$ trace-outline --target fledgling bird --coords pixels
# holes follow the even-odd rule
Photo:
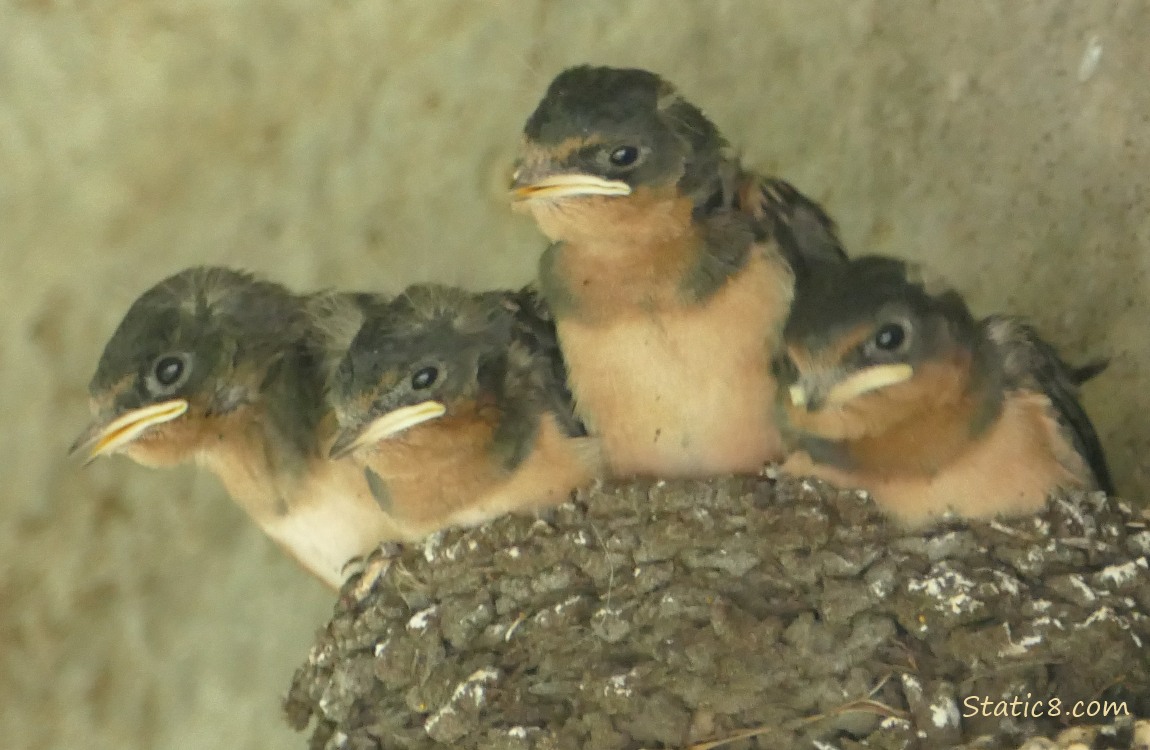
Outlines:
[[[421,536],[447,526],[474,525],[507,512],[536,509],[564,502],[572,490],[591,481],[600,473],[597,446],[574,417],[563,380],[563,367],[552,324],[532,291],[473,293],[438,285],[414,285],[370,317],[357,334],[337,372],[330,394],[341,428],[330,455],[351,457],[362,465],[379,502],[410,536]]]
[[[1114,491],[1096,431],[1078,401],[1078,385],[1097,368],[1070,369],[1032,327],[1013,317],[993,316],[976,322],[959,293],[925,284],[905,262],[873,256],[862,257],[801,284],[785,331],[785,353],[777,362],[780,378],[779,406],[791,455],[782,467],[788,473],[817,476],[841,487],[866,489],[888,513],[911,527],[927,523],[950,511],[961,517],[978,518],[1035,512],[1056,489],[1082,488]]]
[[[166,467],[190,461],[209,468],[262,530],[321,580],[336,588],[344,581],[344,564],[399,534],[391,519],[379,509],[360,469],[350,461],[329,461],[320,443],[335,423],[323,397],[325,377],[342,351],[331,331],[356,327],[376,302],[367,294],[331,294],[301,297],[280,286],[224,267],[192,267],[159,283],[135,301],[106,346],[90,386],[94,424],[74,443],[73,452],[85,451],[89,459],[120,453],[145,466]]]
[[[511,194],[517,208],[529,212],[552,244],[540,260],[539,285],[553,311],[579,414],[601,440],[610,470],[617,475],[697,476],[717,473],[758,471],[765,462],[781,458],[780,436],[772,417],[776,385],[769,365],[792,299],[794,279],[845,259],[833,223],[818,205],[781,180],[762,177],[743,169],[712,122],[662,78],[645,70],[582,66],[561,72],[527,122]]]

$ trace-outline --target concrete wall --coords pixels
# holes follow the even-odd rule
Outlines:
[[[1112,368],[1089,388],[1087,404],[1105,438],[1122,489],[1137,500],[1150,485],[1147,371],[1150,249],[1150,45],[1150,5],[1142,2],[778,2],[439,0],[313,2],[309,0],[123,0],[100,3],[0,0],[0,462],[0,745],[7,748],[252,748],[304,746],[279,722],[278,699],[332,598],[260,538],[209,477],[187,470],[160,474],[116,459],[79,471],[63,450],[87,419],[84,387],[107,336],[134,297],[164,275],[194,263],[235,263],[301,287],[352,285],[395,289],[413,280],[436,279],[476,286],[523,282],[542,244],[530,223],[508,212],[503,192],[521,124],[554,72],[582,61],[645,66],[664,73],[707,110],[753,164],[786,176],[830,208],[850,248],[923,258],[954,279],[981,313],[1002,310],[1029,315],[1072,356],[1114,356]]]

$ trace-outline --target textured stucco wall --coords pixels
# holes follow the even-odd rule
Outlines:
[[[0,747],[254,748],[303,746],[279,721],[278,699],[331,599],[251,529],[210,477],[187,470],[159,474],[114,459],[79,472],[62,454],[87,417],[84,387],[104,341],[134,296],[159,278],[193,262],[239,264],[301,287],[354,284],[394,290],[410,280],[437,279],[477,286],[525,281],[541,246],[532,226],[508,212],[502,193],[522,121],[555,71],[578,61],[639,65],[663,72],[706,109],[753,164],[779,172],[828,205],[850,248],[923,258],[954,279],[980,310],[1030,314],[1069,354],[1114,356],[1112,369],[1088,389],[1088,407],[1101,428],[1122,489],[1137,499],[1150,484],[1145,383],[1150,252],[1150,46],[1150,5],[1140,2],[899,3],[882,1],[706,2],[662,0],[549,2],[228,0],[61,3],[50,0],[0,0],[0,462]]]

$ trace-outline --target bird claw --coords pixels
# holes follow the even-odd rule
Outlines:
[[[393,541],[386,541],[379,544],[376,550],[369,555],[354,557],[345,564],[343,571],[347,574],[345,579],[356,579],[349,593],[352,600],[357,603],[361,603],[371,592],[377,583],[389,570],[393,560],[401,554],[403,546]]]

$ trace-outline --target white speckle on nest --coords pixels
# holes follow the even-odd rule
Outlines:
[[[1019,536],[1018,532],[1014,529],[1005,525],[999,521],[993,519],[989,524],[990,528],[1000,533],[1010,536],[1015,537]]]
[[[631,688],[627,685],[627,679],[635,673],[633,671],[629,673],[614,675],[607,679],[607,683],[604,689],[605,693],[627,698],[631,697],[633,692]]]
[[[1087,522],[1083,515],[1079,506],[1069,501],[1063,497],[1056,497],[1056,501],[1061,507],[1067,515],[1073,518],[1077,522],[1079,526],[1086,527],[1088,526]]]
[[[375,657],[378,658],[384,654],[390,643],[391,638],[388,638],[375,644],[373,651]]]
[[[1031,602],[1031,607],[1037,612],[1046,612],[1051,608],[1052,604],[1049,600],[1041,599],[1037,599]]]
[[[425,732],[430,734],[434,727],[445,717],[456,713],[455,709],[450,705],[446,705],[438,710],[426,719],[424,723]]]
[[[1103,606],[1094,612],[1077,627],[1084,628],[1099,622],[1110,621],[1122,622],[1120,618],[1116,617],[1115,612],[1109,606]]]
[[[553,606],[553,609],[556,614],[560,613],[566,608],[578,602],[583,598],[579,595],[574,595],[563,601]]]
[[[1117,587],[1129,582],[1139,575],[1139,567],[1144,571],[1148,568],[1147,557],[1141,557],[1136,560],[1125,563],[1108,566],[1098,573],[1099,580],[1110,583]]]
[[[662,595],[664,596],[660,599],[662,604],[671,604],[675,603],[675,599],[670,593]]]
[[[406,626],[408,630],[417,630],[421,632],[425,631],[428,626],[430,617],[437,611],[437,607],[433,605],[414,614],[409,620]]]
[[[889,716],[880,721],[880,727],[884,729],[893,730],[900,729],[898,730],[908,729],[910,726],[910,722],[905,718],[894,716]]]
[[[515,620],[511,623],[503,637],[504,642],[509,642],[513,634],[525,620],[525,616],[523,614],[519,614]]]
[[[1010,645],[999,652],[999,657],[1007,657],[1020,656],[1026,653],[1029,649],[1042,643],[1043,639],[1040,635],[1030,635],[1022,637],[1017,643],[1010,639],[1009,628],[1007,626],[1008,636],[1008,640],[1010,640]]]
[[[934,703],[930,704],[931,721],[937,728],[954,727],[959,726],[960,716],[957,705],[954,700],[944,699],[939,703]]]
[[[1080,82],[1085,82],[1093,76],[1097,69],[1103,53],[1103,46],[1099,37],[1094,34],[1090,39],[1084,52],[1077,71],[1077,77]]]
[[[1145,530],[1131,534],[1128,538],[1128,543],[1142,552],[1150,553],[1150,530]]]
[[[908,591],[912,593],[922,591],[939,601],[954,614],[961,614],[965,612],[972,612],[977,609],[985,606],[983,602],[970,596],[968,592],[975,588],[975,584],[971,581],[955,571],[943,568],[932,577],[924,579],[913,579],[908,582],[907,587]],[[944,603],[943,596],[947,597]]]
[[[337,731],[332,739],[336,747],[345,747],[350,737],[345,733],[341,731]]]
[[[521,555],[520,549],[516,546],[511,546],[507,551],[508,556],[514,559],[518,559]]]
[[[1060,620],[1052,618],[1048,616],[1044,616],[1034,620],[1031,624],[1036,628],[1048,628],[1052,626],[1060,630],[1066,630]]]
[[[801,487],[804,491],[809,492],[815,491],[814,485],[808,480],[804,479],[801,483]]]
[[[507,735],[512,738],[517,739],[526,739],[528,733],[526,728],[519,726],[515,726],[507,729]]]
[[[984,605],[980,600],[974,599],[965,593],[960,593],[951,597],[946,603],[952,614],[958,615],[964,612],[971,612]]]
[[[1026,557],[1028,563],[1035,564],[1041,564],[1044,560],[1044,556],[1042,552],[1042,549],[1036,546],[1032,546],[1028,549]]]
[[[574,536],[573,541],[577,544],[585,547],[590,545],[590,539],[585,530],[580,529]]]
[[[992,572],[996,580],[995,587],[996,591],[1003,591],[1013,596],[1019,595],[1020,591],[1020,582],[1012,576],[1001,571],[995,570]]]
[[[819,740],[814,740],[813,745],[816,750],[838,750],[835,746],[823,741]]]
[[[1036,530],[1041,534],[1045,535],[1049,533],[1050,529],[1050,525],[1045,519],[1038,517],[1033,517],[1033,524]]]
[[[1090,588],[1079,574],[1072,574],[1069,578],[1070,583],[1081,592],[1085,600],[1089,602],[1097,600],[1097,596],[1093,589]]]
[[[904,673],[901,677],[901,681],[903,686],[904,692],[907,693],[909,698],[916,699],[923,695],[923,689],[921,683],[912,675]]]
[[[617,618],[621,616],[621,610],[617,609],[601,608],[593,614],[593,618],[602,618],[615,617]]]
[[[424,539],[423,548],[423,554],[426,561],[430,563],[435,561],[436,556],[443,538],[442,532],[436,532],[429,535]]]
[[[893,583],[888,580],[876,579],[870,584],[869,588],[875,597],[881,599],[886,597],[891,591],[893,587]]]
[[[458,703],[467,697],[473,701],[476,708],[482,705],[485,695],[484,684],[493,681],[498,678],[499,674],[498,670],[491,668],[482,668],[474,672],[464,681],[459,684],[454,691],[451,699],[452,703]]]
[[[467,541],[467,546],[469,551],[473,552],[478,550],[479,546],[478,542],[472,538]]]

